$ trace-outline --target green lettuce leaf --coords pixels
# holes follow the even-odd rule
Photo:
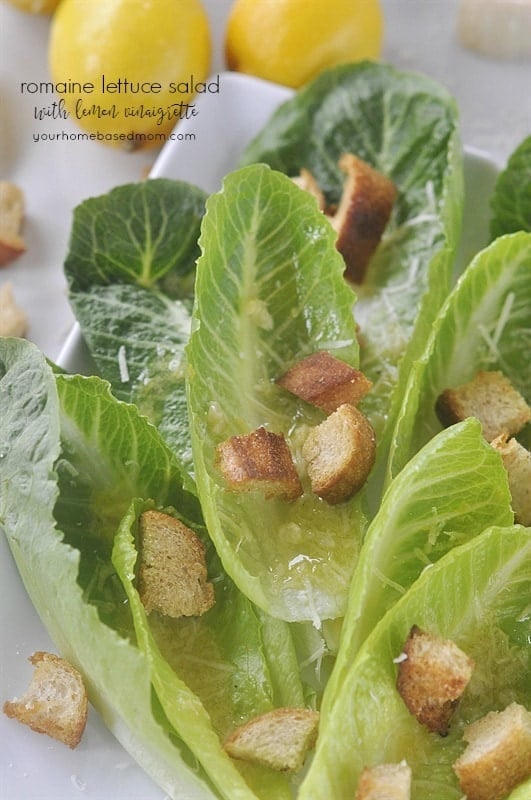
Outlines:
[[[80,669],[87,683],[91,700],[113,732],[143,767],[172,797],[209,798],[216,796],[210,775],[224,782],[225,797],[264,797],[249,786],[253,781],[261,786],[251,768],[244,780],[221,749],[207,771],[200,767],[198,757],[177,734],[162,699],[152,693],[161,670],[179,685],[185,684],[193,707],[204,706],[203,720],[209,717],[209,740],[220,739],[247,718],[279,704],[304,705],[295,651],[284,622],[264,619],[226,577],[205,533],[197,498],[183,489],[181,467],[154,427],[140,416],[136,407],[116,400],[101,379],[54,374],[42,355],[28,342],[0,340],[2,414],[7,424],[0,462],[1,503],[0,518],[27,590],[60,652]],[[152,620],[149,634],[164,653],[163,665],[139,645],[127,593],[111,561],[115,535],[135,496],[178,515],[207,543],[209,576],[215,584],[217,601],[211,613],[195,620]],[[284,659],[265,653],[266,644],[275,639],[284,643]],[[277,778],[268,776],[265,785],[283,783]],[[50,593],[51,582],[62,590]]]
[[[335,800],[352,800],[362,768],[382,763],[407,761],[413,771],[412,800],[435,797],[439,800],[459,800],[462,796],[452,765],[464,748],[462,736],[464,726],[492,710],[499,710],[516,701],[529,708],[531,703],[531,685],[528,679],[531,666],[529,599],[531,595],[531,529],[515,526],[490,528],[467,543],[453,549],[422,575],[375,627],[351,663],[327,724],[321,728],[315,757],[299,793],[299,800],[321,800],[329,797]],[[397,661],[413,624],[431,633],[452,640],[476,662],[472,678],[455,713],[448,736],[444,737],[429,732],[410,714],[396,689]]]
[[[525,781],[519,786],[511,792],[507,799],[508,800],[527,800],[531,795],[531,777]]]
[[[119,283],[135,284],[147,288],[158,288],[170,296],[182,298],[193,290],[193,266],[199,253],[198,238],[206,195],[203,191],[189,184],[164,178],[160,178],[119,186],[101,196],[85,200],[75,210],[68,252],[64,267],[71,293],[83,292],[95,286]]]
[[[388,609],[401,597],[427,567],[431,566],[454,547],[461,545],[492,525],[510,525],[514,522],[507,476],[498,453],[483,439],[478,421],[469,419],[438,434],[410,461],[390,486],[374,519],[369,527],[352,581],[346,615],[343,621],[339,651],[332,675],[326,687],[323,708],[326,723],[326,709],[341,697],[341,683],[362,643]]]
[[[138,763],[173,797],[187,797],[191,800],[212,800],[216,796],[198,770],[192,753],[172,740],[168,728],[153,713],[149,665],[136,646],[101,621],[97,608],[86,601],[83,588],[79,585],[80,551],[66,543],[54,515],[59,493],[55,466],[61,452],[61,412],[53,374],[41,353],[30,343],[20,340],[0,339],[0,406],[2,410],[2,432],[0,468],[0,520],[24,584],[33,603],[59,652],[81,671],[92,703],[115,736]],[[51,591],[51,587],[60,587],[59,591]]]
[[[187,351],[189,408],[197,486],[207,527],[225,568],[243,592],[270,614],[290,621],[311,620],[318,625],[321,619],[342,615],[351,572],[359,551],[363,522],[360,497],[332,508],[308,491],[291,503],[256,492],[244,494],[228,491],[216,463],[216,445],[233,435],[249,433],[260,426],[285,435],[297,460],[304,430],[324,416],[280,389],[274,382],[288,367],[316,350],[328,350],[351,365],[357,364],[358,348],[352,310],[353,294],[343,279],[343,261],[335,249],[332,227],[319,211],[315,200],[284,176],[263,165],[253,165],[227,176],[220,193],[209,197],[201,235],[202,257],[198,260],[193,329]]]
[[[330,204],[338,203],[344,179],[337,162],[343,153],[352,152],[392,179],[399,190],[393,214],[362,286],[357,286],[356,318],[362,331],[361,367],[375,385],[362,404],[379,436],[389,415],[389,395],[397,383],[399,361],[405,374],[424,343],[432,321],[449,289],[463,205],[462,155],[457,128],[456,103],[442,87],[424,76],[397,71],[387,64],[366,63],[345,65],[326,71],[281,106],[245,152],[241,163],[262,162],[293,177],[303,167],[312,171]]]
[[[89,348],[95,371],[111,384],[114,395],[119,399],[133,403],[156,425],[168,445],[180,458],[187,488],[194,492],[193,467],[185,388],[184,349],[189,337],[191,321],[191,305],[185,301],[173,300],[159,291],[128,284],[112,284],[108,286],[96,286],[86,291],[71,296],[83,337]]]
[[[495,185],[491,203],[492,208],[491,235],[493,239],[505,234],[521,231],[531,232],[531,135],[521,143],[511,155],[504,170],[499,175]]]
[[[112,560],[125,589],[131,610],[138,646],[150,665],[154,689],[162,708],[176,732],[197,756],[205,771],[209,775],[220,796],[228,800],[251,800],[256,796],[239,772],[235,764],[225,753],[218,734],[213,727],[212,714],[219,713],[219,704],[223,702],[224,691],[220,691],[220,680],[214,683],[215,697],[209,714],[198,697],[178,675],[159,648],[156,639],[161,637],[160,628],[154,636],[147,615],[133,582],[137,557],[134,532],[139,514],[146,508],[144,501],[133,502],[121,523],[114,543]],[[194,636],[194,649],[188,652],[190,675],[195,668],[197,685],[205,690],[204,681],[210,671],[227,671],[230,664],[211,653],[195,619],[185,621]],[[289,800],[293,795],[285,777],[266,769],[248,768],[247,777],[251,777],[259,796],[265,799],[272,797]],[[184,636],[167,631],[166,645],[174,654],[173,658],[182,663],[184,659],[181,650]],[[270,705],[260,708],[261,688],[252,681],[250,689],[255,691],[250,700],[257,714],[271,709]],[[239,683],[239,676],[234,675],[232,681],[238,685],[238,691],[244,693],[246,688]],[[166,620],[162,619],[157,625],[164,627]],[[216,628],[215,618],[210,624]],[[247,713],[249,704],[243,704]]]
[[[501,237],[475,257],[444,304],[428,338],[421,358],[413,365],[405,388],[403,402],[393,435],[388,466],[388,479],[392,479],[422,445],[442,429],[435,413],[435,403],[438,396],[445,388],[459,385],[471,380],[478,370],[501,370],[527,400],[531,403],[531,371],[525,368],[525,359],[531,343],[531,233],[521,232]]]
[[[159,429],[169,445],[179,456],[184,467],[187,488],[193,490],[194,486],[184,380],[183,353],[189,334],[196,259],[199,254],[198,240],[206,193],[190,184],[166,179],[154,179],[145,182],[120,186],[101,196],[85,200],[75,209],[68,251],[64,267],[69,287],[69,299],[97,373],[110,382],[114,393],[119,399],[135,403]]]

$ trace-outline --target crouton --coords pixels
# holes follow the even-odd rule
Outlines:
[[[0,181],[0,266],[5,266],[14,260],[26,250],[26,245],[20,234],[24,213],[24,197],[21,189],[14,184],[6,181]]]
[[[140,563],[138,579],[138,589],[141,600],[147,612],[157,611],[164,615],[176,618],[184,616],[200,616],[211,608],[215,601],[213,585],[207,581],[207,570],[205,554],[205,546],[195,533],[181,522],[170,515],[154,510],[141,513],[139,520],[140,546]]]
[[[458,387],[445,389],[437,399],[435,409],[441,424],[448,426],[470,417],[475,417],[481,422],[485,439],[490,442],[501,434],[513,435],[519,432],[527,422],[531,421],[531,409],[518,391],[514,388],[509,380],[499,371],[478,371],[471,381]]]
[[[465,728],[464,737],[468,745],[466,749],[453,765],[461,787],[468,800],[501,800],[520,784],[531,776],[531,713],[521,705],[513,703],[501,711],[493,711]]]
[[[0,336],[5,336],[22,337],[26,335],[28,322],[26,313],[16,304],[13,294],[11,283],[6,283],[0,287]]]
[[[361,775],[354,800],[410,800],[411,792],[411,767],[403,761],[397,764],[383,764],[370,768],[365,768]]]
[[[73,749],[79,744],[85,729],[88,712],[88,699],[81,675],[71,664],[59,656],[38,650],[29,659],[35,668],[29,687],[21,698],[5,702],[3,708],[5,715],[27,725],[36,732],[46,734]]]
[[[310,709],[294,708],[279,708],[254,718],[238,728],[227,738],[224,744],[225,749],[231,757],[263,765],[278,771],[293,772],[299,770],[303,765],[307,752],[315,746],[318,731],[319,713]]]
[[[346,154],[341,157],[339,164],[346,177],[342,195],[337,209],[334,215],[330,217],[331,223],[338,235],[336,243],[337,248],[345,260],[347,278],[355,283],[362,284],[370,261],[382,239],[383,233],[389,221],[397,193],[396,187],[388,178],[365,162],[351,154]]]
[[[353,405],[343,404],[320,424],[310,430],[302,447],[302,455],[305,460],[313,492],[331,504],[340,503],[348,499],[363,486],[374,464],[376,449],[374,430],[365,416]]]
[[[324,212],[326,205],[325,198],[313,174],[307,168],[302,168],[298,176],[293,177],[292,180],[298,187],[306,191],[316,199],[320,210]]]
[[[298,362],[277,379],[276,383],[291,393],[329,414],[333,412],[341,405],[345,403],[356,405],[371,388],[372,383],[361,371],[354,368],[324,351],[314,353]]]
[[[293,500],[304,492],[284,435],[270,432],[262,426],[248,434],[233,436],[219,444],[216,451],[216,464],[222,473],[229,488],[236,492],[262,492],[266,498],[276,497],[287,500]]]
[[[512,505],[516,522],[526,526],[531,526],[531,453],[514,438],[509,438],[506,434],[502,434],[491,442],[491,446],[500,453],[503,464],[507,472],[512,501]]]
[[[431,731],[443,735],[447,734],[451,718],[470,680],[474,667],[474,661],[451,641],[431,634],[413,626],[403,648],[403,656],[398,665],[397,689],[409,711],[425,726]]]

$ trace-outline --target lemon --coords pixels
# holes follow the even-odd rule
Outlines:
[[[52,20],[49,42],[49,64],[53,84],[65,112],[96,140],[107,144],[134,149],[160,145],[179,121],[197,114],[192,101],[198,91],[206,91],[211,54],[211,44],[208,18],[200,0],[106,0],[102,2],[88,2],[84,0],[62,0]]]
[[[383,16],[379,0],[236,0],[231,8],[225,34],[225,51],[228,68],[295,88],[305,84],[323,70],[341,63],[379,58],[383,36]]]
[[[56,8],[60,0],[7,0],[11,5],[31,14],[51,14]]]

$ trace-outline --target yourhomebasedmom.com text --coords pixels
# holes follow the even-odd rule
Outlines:
[[[32,133],[33,142],[59,142],[74,141],[123,142],[127,147],[128,143],[133,149],[145,143],[158,143],[162,144],[168,141],[196,141],[196,134],[192,132],[182,133],[175,131],[168,134],[158,133],[129,133],[95,132],[89,133],[83,132],[60,131]]]

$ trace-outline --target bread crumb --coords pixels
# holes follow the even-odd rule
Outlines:
[[[338,234],[336,245],[346,263],[346,277],[358,285],[363,282],[369,263],[381,241],[385,229],[389,221],[397,194],[397,189],[390,179],[353,154],[347,153],[342,156],[339,162],[339,166],[346,176],[343,192],[336,212],[330,218],[332,225]]]
[[[370,381],[361,371],[354,368],[325,351],[318,351],[299,361],[278,378],[276,384],[305,401],[315,406],[327,414],[334,412],[341,405],[345,403],[357,405],[373,385]]]
[[[203,543],[196,534],[176,518],[155,509],[141,513],[139,520],[140,544],[140,553],[141,557],[138,580],[138,591],[143,604],[148,614],[154,610],[171,617],[196,616],[202,615],[215,604],[214,586],[207,581],[206,550]]]
[[[449,426],[470,417],[478,418],[482,426],[484,438],[489,442],[502,434],[513,435],[519,432],[531,418],[531,409],[522,396],[513,386],[506,376],[501,371],[478,371],[471,381],[458,387],[445,389],[437,398],[435,410],[442,425]]]
[[[331,505],[346,501],[364,485],[375,461],[376,445],[374,431],[368,420],[356,407],[349,404],[343,404],[320,424],[310,430],[302,446],[302,454],[307,464],[307,468],[313,492]]]
[[[28,325],[28,321],[26,313],[19,307],[15,301],[11,283],[5,283],[0,288],[0,336],[9,337],[16,337],[20,338],[26,336]]]
[[[85,729],[88,712],[88,699],[81,675],[73,666],[64,659],[56,655],[42,651],[36,651],[28,660],[35,666],[31,682],[25,694],[19,699],[5,702],[3,708],[5,715],[27,725],[34,731],[45,734],[65,744],[73,749],[78,745]]]
[[[223,475],[229,489],[235,492],[262,492],[266,498],[276,497],[287,500],[294,500],[304,492],[284,435],[271,432],[262,427],[249,433],[231,437],[218,445],[216,451],[216,464]]]
[[[515,517],[515,522],[528,527],[531,526],[531,453],[514,438],[509,438],[506,434],[502,434],[491,442],[491,446],[500,453],[504,467],[507,472],[512,501],[512,506]]]
[[[318,204],[319,210],[324,211],[326,204],[324,196],[319,186],[317,181],[311,172],[305,168],[301,168],[298,176],[292,177],[292,181],[301,189],[307,192],[315,198]]]
[[[422,630],[417,626],[413,626],[403,648],[406,658],[398,662],[397,689],[409,711],[425,726],[431,731],[445,736],[448,732],[449,724],[462,695],[470,680],[475,664],[453,641],[436,636]]]
[[[403,761],[397,764],[385,764],[377,765],[371,768],[366,767],[362,772],[354,800],[410,800],[411,794],[411,767]]]
[[[22,190],[16,185],[7,181],[0,181],[0,266],[5,266],[9,264],[26,250],[26,245],[20,234],[24,215],[24,196]]]
[[[310,709],[294,708],[279,708],[256,717],[236,729],[225,741],[225,749],[231,757],[257,763],[278,771],[291,772],[299,770],[303,765],[307,752],[315,746],[318,731],[319,713]]]
[[[471,724],[465,729],[464,738],[468,745],[466,749],[453,765],[462,789],[468,800],[502,800],[523,781],[531,777],[531,713],[523,706],[517,703],[513,703],[501,711],[493,711]]]

